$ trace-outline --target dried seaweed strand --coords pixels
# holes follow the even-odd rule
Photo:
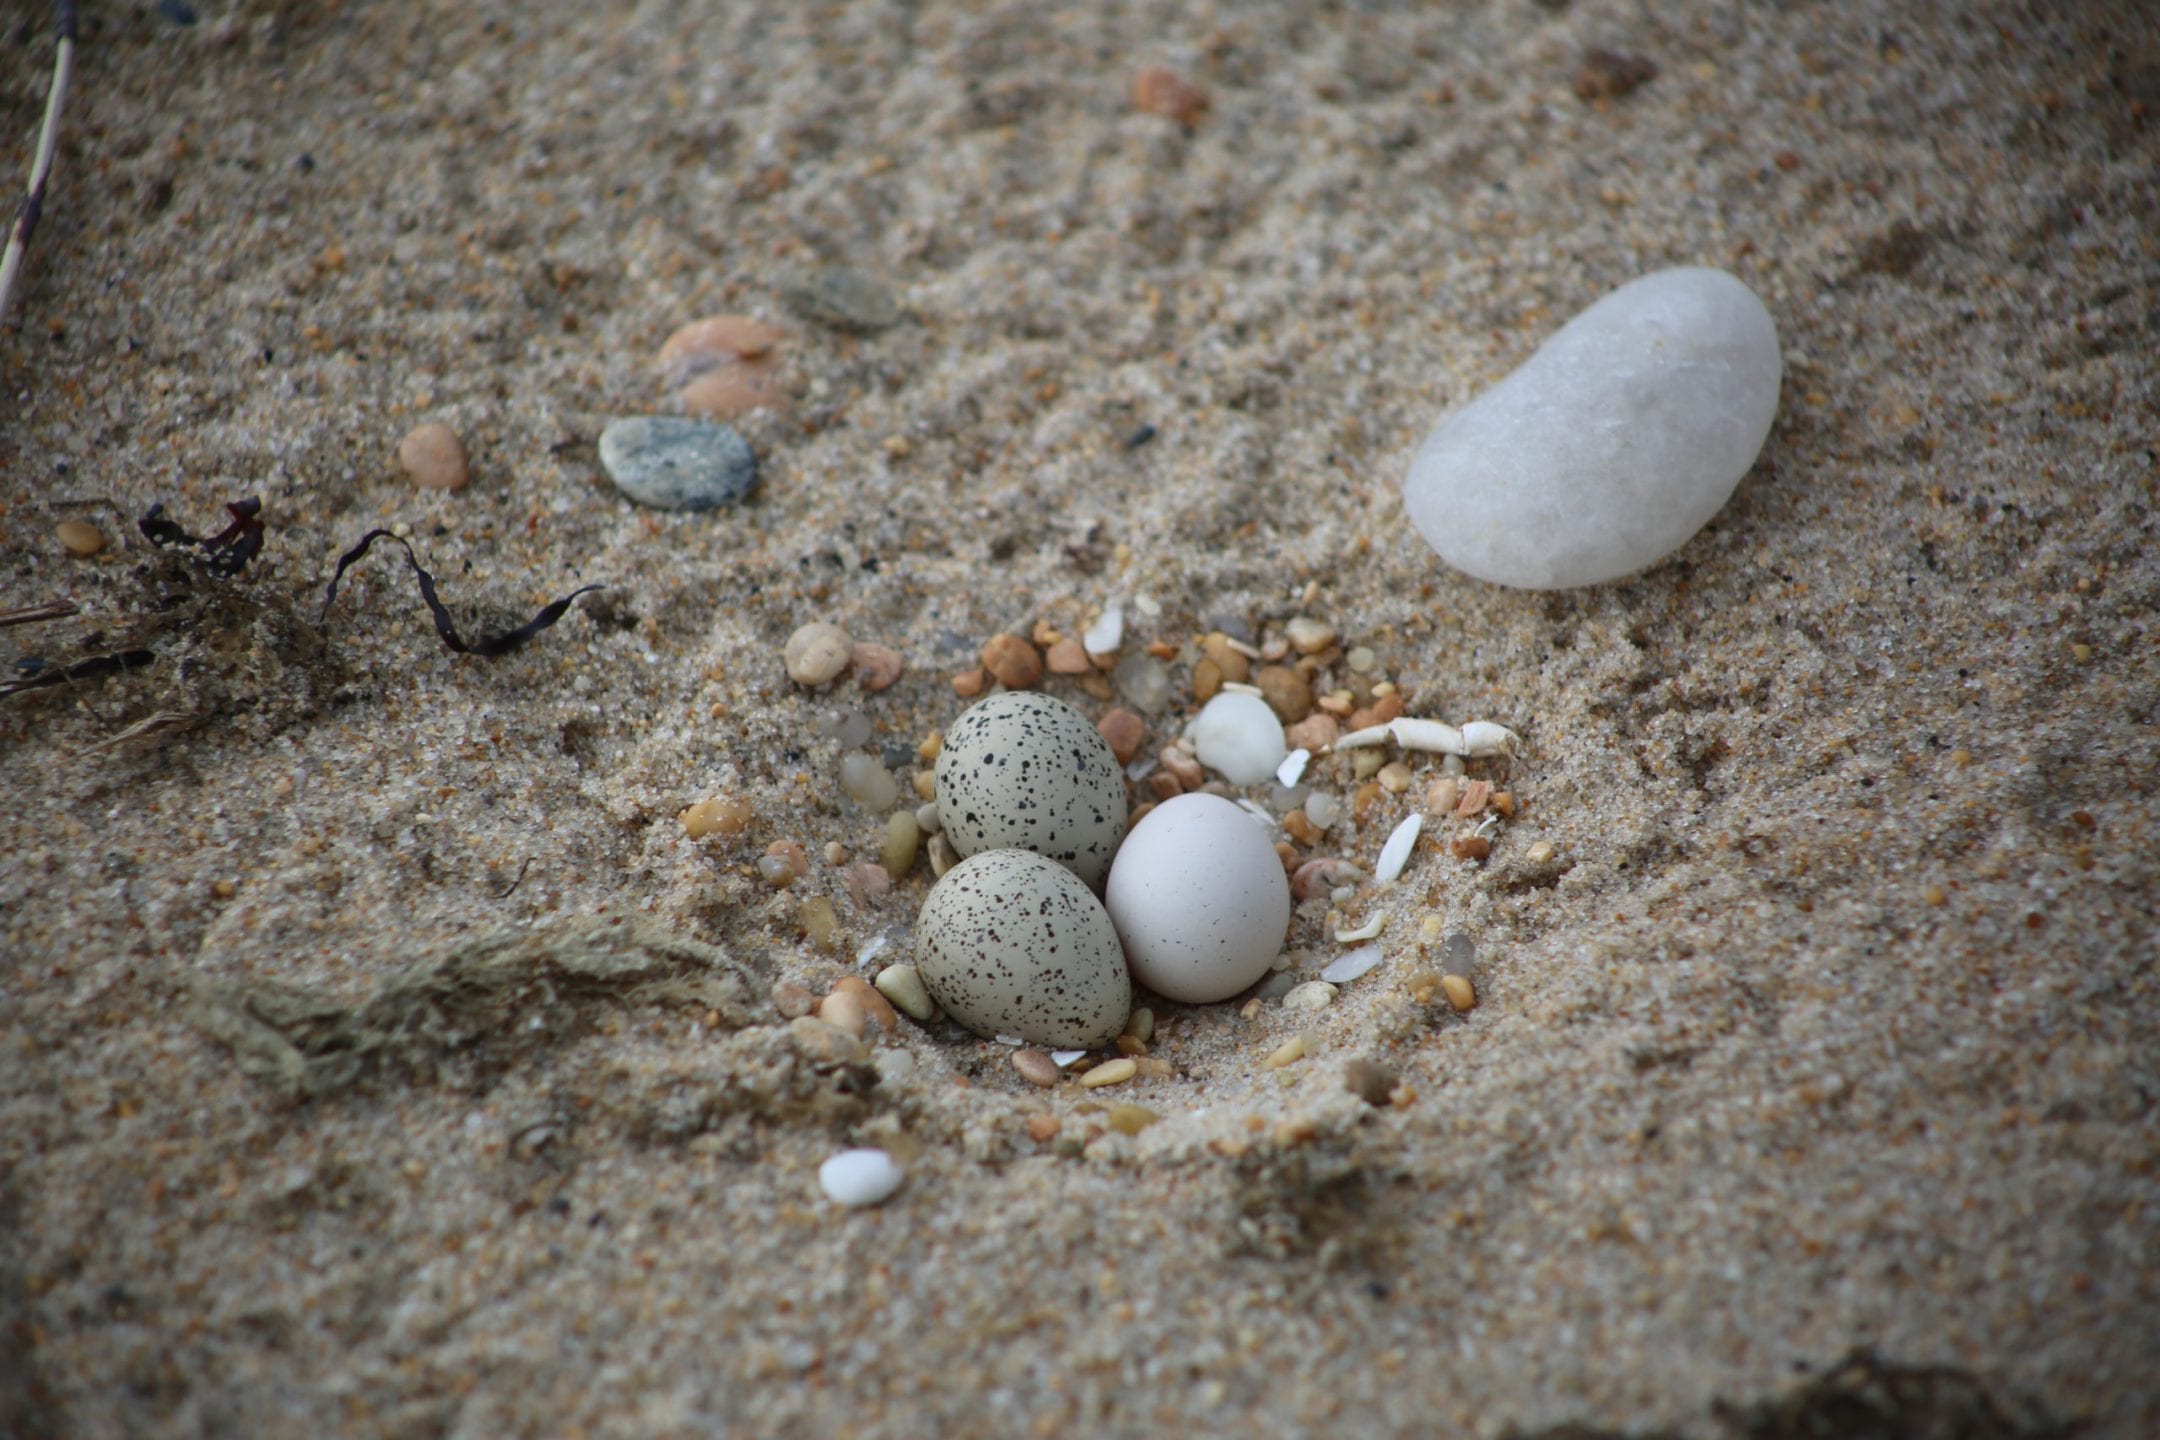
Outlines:
[[[64,667],[43,669],[25,678],[0,683],[0,698],[5,698],[24,691],[102,677],[151,664],[156,660],[155,653],[144,648],[89,658]]]
[[[141,533],[155,545],[161,547],[176,545],[199,547],[205,551],[211,572],[229,577],[238,576],[264,544],[265,530],[260,518],[261,504],[259,497],[249,498],[227,503],[226,508],[233,518],[226,528],[215,536],[204,538],[193,536],[165,516],[162,503],[155,503],[137,523]]]
[[[42,211],[43,200],[57,150],[60,117],[72,75],[78,31],[76,0],[57,0],[54,8],[58,37],[53,75],[38,141],[25,193],[17,208],[4,252],[0,252],[0,322],[4,322],[28,245]]]
[[[607,588],[598,584],[584,586],[545,606],[533,619],[514,629],[468,643],[460,636],[446,607],[440,601],[433,576],[421,565],[410,543],[386,529],[376,529],[364,536],[358,544],[342,556],[326,592],[322,610],[325,616],[335,599],[340,582],[349,567],[364,557],[376,539],[388,539],[402,547],[418,582],[421,595],[432,616],[436,632],[449,651],[491,658],[512,652],[555,623],[566,613],[572,602],[583,594]]]
[[[62,600],[0,610],[0,628],[67,617],[78,613],[80,607],[69,601]]]

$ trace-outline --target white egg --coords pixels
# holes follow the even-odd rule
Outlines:
[[[1017,1036],[1034,1045],[1088,1049],[1107,1044],[1119,1034],[1131,1011],[1131,984],[1116,930],[1096,895],[1064,866],[1028,850],[1004,849],[981,852],[959,862],[937,882],[923,904],[916,927],[917,971],[932,995],[954,1019],[979,1034]]]
[[[945,834],[963,857],[1006,847],[1028,850],[1056,861],[1099,889],[1123,833],[1128,811],[1123,773],[1107,742],[1083,713],[1057,699],[1034,692],[1012,691],[993,696],[968,709],[948,729],[935,768],[938,814]]]
[[[1266,829],[1235,803],[1206,793],[1180,795],[1156,807],[1127,835],[1110,873],[1105,900],[1135,979],[1164,997],[1194,1004],[1231,998],[1264,976],[1283,945],[1291,914],[1289,883]]]

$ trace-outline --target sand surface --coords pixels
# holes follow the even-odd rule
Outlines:
[[[1630,1433],[1777,1433],[1845,1356],[1875,1357],[1856,1387],[1911,1425],[1967,1407],[1974,1433],[2160,1434],[2160,824],[2160,558],[2160,35],[2141,4],[1459,5],[195,3],[191,26],[147,6],[90,6],[59,169],[0,357],[0,607],[69,599],[77,615],[0,634],[10,666],[148,650],[148,665],[0,700],[0,1431],[25,1435],[1499,1435],[1575,1424]],[[836,721],[867,715],[912,801],[913,750],[961,707],[950,681],[998,631],[1077,630],[1118,599],[1129,644],[1177,647],[1151,756],[1190,718],[1194,637],[1324,620],[1427,715],[1512,726],[1526,753],[1473,767],[1519,800],[1482,865],[1424,847],[1399,885],[1301,908],[1288,945],[1300,974],[1332,954],[1329,917],[1386,916],[1386,962],[1322,1012],[1158,1005],[1160,1075],[1102,1093],[1029,1087],[994,1043],[913,1023],[858,1055],[806,1053],[770,998],[902,953],[928,868],[858,906],[825,848],[874,859],[882,822],[839,794]],[[1731,505],[1671,561],[1629,582],[1559,595],[1500,590],[1444,571],[1405,521],[1396,483],[1423,432],[1612,285],[1679,262],[1728,267],[1766,300],[1787,353],[1780,418]],[[595,443],[609,417],[667,409],[652,356],[678,324],[722,312],[778,323],[789,405],[742,421],[764,477],[747,507],[692,516],[635,508],[605,481]],[[321,612],[335,557],[377,525],[409,535],[467,633],[515,623],[580,584],[607,584],[520,652],[487,660],[441,647],[397,551],[378,547]],[[0,178],[26,171],[52,51],[45,10],[0,11]],[[781,642],[817,618],[906,655],[891,690],[791,685]],[[259,495],[265,546],[238,578],[149,545],[132,523],[154,503],[198,535]],[[886,1145],[910,1173],[881,1209],[843,1213],[818,1194],[816,1164],[843,1144]],[[871,335],[809,317],[789,296],[832,265],[872,277],[902,316]],[[459,493],[420,491],[397,470],[398,439],[429,418],[464,435],[476,479]],[[1474,1012],[1414,998],[1431,918],[1476,940]],[[1369,863],[1438,767],[1310,850]],[[1143,66],[1178,70],[1209,102],[1190,128],[1131,103]],[[1577,69],[1600,46],[1656,65],[1631,93],[1582,99]],[[691,841],[677,812],[712,795],[751,803],[749,833]],[[1342,1083],[1359,1056],[1397,1072],[1404,1104],[1369,1107]],[[771,840],[803,844],[811,873],[776,893],[753,866]],[[804,939],[802,898],[833,900],[837,949]],[[54,539],[72,517],[109,537],[88,561]],[[1317,1053],[1275,1073],[1262,1060],[1301,1028]],[[1113,1100],[1162,1117],[1135,1137],[1108,1128]],[[1341,755],[1314,776],[1347,803],[1360,783]]]

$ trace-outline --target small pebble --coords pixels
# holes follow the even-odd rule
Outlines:
[[[842,872],[852,905],[860,911],[883,899],[891,890],[892,878],[890,872],[881,864],[873,862],[860,862],[847,866]]]
[[[1457,859],[1482,861],[1491,854],[1491,841],[1485,837],[1475,834],[1463,834],[1450,841],[1450,852]]]
[[[1129,1017],[1122,1033],[1139,1041],[1144,1044],[1152,1040],[1155,1032],[1155,1017],[1151,1008],[1139,1007],[1134,1010]]]
[[[1167,67],[1151,66],[1138,71],[1133,80],[1132,103],[1140,112],[1166,118],[1188,128],[1196,124],[1208,107],[1208,97],[1204,91]]]
[[[1318,753],[1327,750],[1341,735],[1341,726],[1334,716],[1324,713],[1310,713],[1302,720],[1289,725],[1285,730],[1286,744]]]
[[[702,511],[741,501],[752,492],[757,480],[757,457],[741,436],[725,425],[693,418],[638,416],[613,420],[602,432],[599,445],[601,462],[618,488],[632,500],[655,508],[679,511]]]
[[[1122,606],[1113,602],[1105,607],[1098,619],[1082,636],[1082,647],[1091,655],[1113,655],[1120,649],[1123,641],[1124,615]]]
[[[960,862],[960,857],[957,850],[945,834],[939,833],[931,837],[928,847],[934,878],[941,878]]]
[[[690,322],[676,330],[662,346],[656,361],[669,388],[677,388],[696,376],[734,360],[758,360],[768,355],[787,336],[784,330],[751,317],[739,315],[721,315]]]
[[[1362,877],[1362,872],[1350,862],[1336,857],[1322,857],[1306,861],[1292,874],[1291,885],[1293,898],[1300,902],[1330,893],[1334,887]]]
[[[1333,628],[1311,617],[1299,616],[1286,623],[1285,630],[1291,644],[1301,655],[1313,655],[1325,650],[1336,641],[1336,633]]]
[[[1022,636],[1006,633],[993,637],[983,648],[980,656],[983,666],[999,683],[1012,690],[1024,690],[1033,687],[1041,678],[1044,668],[1043,658],[1035,646]]]
[[[1407,791],[1412,781],[1412,773],[1409,766],[1400,761],[1395,761],[1383,766],[1376,776],[1383,789],[1392,794],[1401,794]]]
[[[800,1053],[816,1065],[847,1065],[864,1063],[868,1059],[869,1050],[862,1040],[843,1029],[813,1016],[803,1016],[789,1021],[790,1038]]]
[[[415,484],[423,488],[452,491],[464,488],[470,481],[470,469],[466,450],[458,435],[447,425],[440,422],[427,422],[416,427],[405,436],[398,447],[398,463]]]
[[[1128,1103],[1121,1103],[1110,1106],[1106,1119],[1112,1129],[1129,1136],[1137,1135],[1161,1118],[1157,1113],[1145,1107]]]
[[[838,929],[838,916],[829,898],[821,895],[804,898],[798,908],[798,921],[806,938],[818,949],[828,951],[834,948]]]
[[[1448,934],[1443,944],[1443,955],[1445,962],[1457,972],[1467,972],[1474,962],[1476,954],[1476,943],[1469,934],[1458,931]]]
[[[840,775],[841,788],[856,803],[873,812],[880,813],[891,809],[898,797],[898,784],[892,774],[878,758],[861,751],[851,751],[842,756]]]
[[[798,684],[813,686],[825,684],[840,674],[851,661],[855,644],[844,629],[830,623],[813,622],[797,629],[786,642],[782,656],[787,674]]]
[[[1541,865],[1553,859],[1556,853],[1556,847],[1549,841],[1537,841],[1525,850],[1524,859],[1530,864]]]
[[[863,1009],[869,1020],[878,1025],[886,1034],[896,1034],[899,1029],[899,1014],[887,996],[857,975],[846,975],[836,981],[832,993],[851,995]]]
[[[1332,1004],[1339,993],[1336,986],[1327,982],[1315,980],[1298,985],[1282,998],[1283,1009],[1295,1011],[1311,1011],[1323,1009]]]
[[[864,1148],[840,1151],[822,1163],[818,1173],[819,1185],[826,1196],[841,1205],[854,1208],[876,1205],[895,1193],[903,1181],[904,1172],[885,1150]]]
[[[912,868],[916,860],[922,833],[920,824],[914,815],[906,811],[897,811],[886,820],[881,856],[883,867],[895,879],[904,877]]]
[[[1140,716],[1129,710],[1118,708],[1105,713],[1098,723],[1097,730],[1109,745],[1119,764],[1129,764],[1138,753],[1146,737],[1146,725]]]
[[[104,548],[106,541],[102,531],[94,524],[79,520],[67,520],[59,523],[55,528],[56,537],[66,550],[79,557],[88,557],[96,555]]]
[[[885,286],[854,270],[836,267],[815,272],[788,289],[783,299],[800,316],[840,331],[864,334],[875,333],[896,324],[901,314],[897,300]]]
[[[1443,774],[1432,781],[1427,790],[1425,798],[1425,809],[1430,813],[1438,815],[1452,814],[1461,797],[1461,783],[1455,777]]]
[[[809,1016],[816,1007],[819,999],[809,989],[793,981],[783,980],[772,985],[770,995],[776,1009],[784,1019],[793,1020]]]
[[[928,1023],[935,1014],[935,1005],[915,966],[908,964],[885,966],[877,973],[874,983],[879,993],[900,1011],[919,1022]]]
[[[1134,1059],[1127,1057],[1109,1061],[1092,1068],[1079,1078],[1079,1084],[1086,1088],[1095,1088],[1122,1083],[1135,1077],[1139,1070]]]
[[[820,1001],[816,1011],[817,1018],[859,1039],[864,1033],[868,1022],[867,1010],[859,997],[851,992],[835,990]]]
[[[938,833],[942,828],[938,807],[934,799],[916,807],[913,812],[919,828],[924,833],[929,834]],[[923,774],[929,774],[932,779],[932,789],[934,794],[934,772],[920,772],[918,778]]]
[[[1359,1058],[1349,1062],[1343,1071],[1346,1089],[1367,1103],[1376,1107],[1386,1105],[1397,1084],[1397,1077],[1391,1070],[1369,1059]]]
[[[1030,1137],[1039,1143],[1046,1142],[1055,1138],[1062,1128],[1059,1116],[1046,1112],[1038,1112],[1027,1117],[1026,1126]]]
[[[1348,651],[1344,658],[1344,662],[1353,673],[1360,675],[1369,675],[1377,663],[1375,653],[1367,646],[1357,646]]]
[[[1472,982],[1464,976],[1457,974],[1445,974],[1441,980],[1441,988],[1451,1007],[1459,1013],[1468,1013],[1476,1004],[1476,994]]]
[[[1313,708],[1313,697],[1309,682],[1293,668],[1281,665],[1270,665],[1262,668],[1253,678],[1263,697],[1285,725],[1293,725],[1308,718]]]
[[[1303,808],[1306,817],[1315,827],[1323,832],[1331,828],[1340,818],[1342,804],[1336,795],[1325,792],[1312,792],[1306,798]]]
[[[883,645],[867,642],[857,642],[851,652],[850,666],[858,684],[866,691],[877,692],[887,689],[899,679],[904,667],[903,657],[896,651]]]
[[[1308,1042],[1304,1031],[1293,1035],[1274,1048],[1263,1062],[1265,1069],[1276,1070],[1301,1061],[1308,1054]]]
[[[988,682],[988,676],[982,668],[977,667],[951,676],[950,683],[956,695],[962,698],[972,698],[980,694]]]
[[[1065,675],[1080,675],[1090,673],[1094,667],[1081,642],[1070,637],[1065,637],[1052,644],[1045,653],[1045,662],[1050,673]]]
[[[1345,954],[1329,964],[1320,974],[1323,981],[1339,985],[1361,978],[1383,962],[1383,951],[1379,945],[1365,945]]]
[[[688,415],[714,421],[733,420],[758,409],[778,407],[787,397],[771,362],[734,362],[700,373],[675,392],[676,400]]]

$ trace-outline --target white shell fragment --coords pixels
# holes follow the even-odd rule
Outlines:
[[[1384,957],[1382,949],[1379,945],[1367,945],[1342,955],[1320,972],[1320,979],[1333,984],[1340,985],[1360,978],[1380,965]]]
[[[1061,1069],[1069,1067],[1087,1054],[1087,1050],[1073,1049],[1052,1050],[1051,1057],[1054,1064]]]
[[[819,1185],[827,1197],[842,1205],[854,1208],[878,1204],[896,1192],[904,1178],[904,1172],[888,1153],[881,1149],[863,1148],[839,1151],[821,1163],[818,1173]]]
[[[1294,787],[1299,783],[1311,758],[1311,752],[1303,747],[1291,751],[1276,771],[1277,782],[1286,787]]]
[[[1288,754],[1282,723],[1269,705],[1256,694],[1226,691],[1210,700],[1194,721],[1190,733],[1198,760],[1237,785],[1255,785],[1273,778]]]
[[[1375,914],[1363,925],[1350,929],[1337,931],[1335,937],[1337,943],[1352,943],[1374,939],[1385,929],[1386,919],[1384,915]]]
[[[1519,738],[1515,733],[1503,726],[1491,722],[1471,721],[1462,728],[1460,754],[1472,758],[1514,754]]]
[[[1521,738],[1506,727],[1487,721],[1470,721],[1460,728],[1435,720],[1419,718],[1399,718],[1385,724],[1366,727],[1339,737],[1330,748],[1336,751],[1376,746],[1390,739],[1406,751],[1474,758],[1514,754]]]
[[[1374,873],[1375,882],[1381,884],[1390,883],[1399,877],[1410,859],[1423,826],[1423,816],[1419,813],[1413,813],[1396,827],[1383,846]]]
[[[1736,277],[1713,268],[1689,267],[1656,272],[1622,286],[1577,315],[1518,368],[1439,423],[1422,444],[1404,480],[1405,507],[1418,530],[1446,563],[1479,579],[1535,590],[1599,584],[1647,568],[1682,546],[1725,504],[1762,449],[1776,412],[1782,368],[1775,325],[1761,301]]]
[[[1123,644],[1124,612],[1121,604],[1114,601],[1105,606],[1098,619],[1082,635],[1082,646],[1091,655],[1114,655]]]

